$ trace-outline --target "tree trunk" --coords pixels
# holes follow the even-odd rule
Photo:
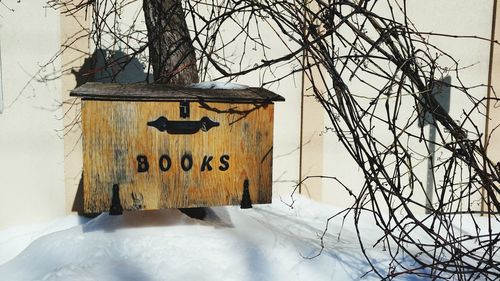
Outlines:
[[[197,83],[199,79],[196,64],[196,57],[187,26],[181,3],[182,0],[143,0],[143,7],[148,34],[149,46],[150,62],[153,68],[154,79],[154,83],[171,84],[183,85],[193,83]]]
[[[143,0],[143,7],[148,34],[149,50],[150,57],[149,60],[153,68],[154,83],[184,85],[199,82],[199,78],[196,63],[196,57],[183,12],[181,2],[183,0]],[[181,208],[180,211],[192,218],[200,219],[204,219],[206,215],[206,208]]]

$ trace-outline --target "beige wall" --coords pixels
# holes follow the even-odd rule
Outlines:
[[[474,35],[486,38],[490,38],[493,1],[445,0],[415,0],[407,2],[409,15],[418,30],[432,32],[465,35]],[[334,133],[320,135],[316,134],[331,124],[325,115],[307,114],[304,120],[303,142],[307,141],[309,135],[313,135],[316,143],[322,145],[322,152],[318,151],[319,145],[309,146],[304,144],[303,149],[302,171],[301,178],[310,175],[324,175],[337,177],[356,193],[360,191],[364,181],[363,176]],[[489,53],[489,43],[485,41],[469,39],[454,39],[446,37],[430,37],[430,43],[442,48],[460,61],[460,65],[472,67],[461,71],[461,78],[466,85],[487,84]],[[339,206],[348,206],[353,203],[347,192],[338,184],[330,180],[324,180],[320,183],[307,185],[306,194],[317,200]],[[463,118],[462,113],[463,105],[470,104],[466,97],[455,90],[451,90],[451,107],[450,114],[454,119],[459,120]],[[366,87],[353,82],[348,85],[353,93],[363,95],[364,91],[370,91]],[[486,97],[487,87],[480,87],[471,91],[476,98]],[[317,105],[306,98],[304,112],[316,112]],[[420,165],[414,170],[420,175],[422,179],[426,179],[426,165]],[[484,116],[478,113],[472,117],[480,124],[484,124]],[[415,195],[421,202],[425,202],[425,195],[421,192]],[[323,164],[311,165],[322,155]],[[311,95],[305,83],[305,95]],[[381,9],[375,12],[384,13],[389,9]]]
[[[500,100],[493,100],[500,98],[500,47],[498,44],[494,44],[492,50],[492,55],[490,79],[492,88],[488,94],[492,98],[489,103],[487,120],[486,125],[486,129],[487,133],[485,137],[490,142],[487,142],[487,149],[488,157],[495,163],[500,162]],[[500,7],[498,3],[495,10],[496,14],[496,19],[494,23],[494,27],[492,34],[494,40],[500,40],[500,20],[497,15],[500,15]],[[483,206],[484,208],[488,206]]]
[[[43,8],[43,3],[33,4],[22,1],[16,4],[16,13],[2,13],[0,32],[4,110],[0,115],[0,191],[0,229],[15,223],[26,223],[63,215],[72,210],[81,172],[81,146],[79,124],[73,122],[78,120],[79,104],[68,98],[68,93],[75,85],[74,77],[69,71],[73,66],[76,71],[93,47],[85,37],[77,42],[79,51],[69,51],[38,73],[40,77],[63,69],[67,70],[60,79],[47,81],[29,80],[40,69],[39,64],[46,62],[58,51],[60,45],[88,24],[81,13],[74,18],[62,17],[52,10]],[[359,188],[362,183],[362,176],[349,156],[332,134],[322,134],[329,123],[321,108],[307,92],[301,97],[302,88],[307,90],[310,83],[306,78],[303,86],[300,74],[270,86],[272,90],[285,97],[288,101],[276,104],[273,177],[275,195],[288,196],[299,179],[311,175],[337,176],[349,186]],[[460,34],[472,34],[486,37],[490,36],[492,1],[454,1],[413,0],[408,2],[415,24],[422,30]],[[463,65],[478,63],[474,68],[466,71],[463,78],[472,83],[486,83],[488,67],[489,44],[475,40],[454,40],[447,38],[432,38],[433,42],[450,50],[453,55],[459,57]],[[330,180],[310,180],[304,186],[303,192],[317,200],[345,207],[350,202],[347,193]],[[251,85],[259,85],[261,78],[258,74],[245,76],[234,82]],[[275,46],[266,52],[268,57],[275,57],[288,51],[284,46]],[[128,11],[123,13],[122,18],[135,17],[141,6],[129,5]],[[459,114],[461,97],[452,93],[453,114]],[[273,29],[261,27],[261,35],[270,39],[274,34]],[[254,57],[249,56],[243,65],[251,65],[262,56],[257,51]],[[500,156],[499,141],[495,140],[489,150]],[[284,67],[273,71],[277,77],[288,70]],[[491,110],[493,120],[500,120],[498,110]],[[485,96],[485,88],[476,90],[477,97]],[[301,142],[302,148],[301,175],[299,175],[300,151]],[[300,132],[301,125],[301,104],[303,107],[302,136]],[[354,90],[363,91],[362,87],[353,86]],[[58,105],[63,99],[66,103],[62,108]],[[500,58],[496,52],[496,60]]]
[[[305,74],[304,81],[302,99],[302,107],[301,114],[302,118],[301,129],[301,144],[300,167],[300,178],[302,181],[299,192],[319,201],[324,201],[325,199],[322,193],[325,189],[323,185],[323,179],[317,176],[324,175],[323,169],[325,148],[323,143],[326,124],[324,110],[320,103],[315,98],[310,89],[313,82],[309,76]],[[325,85],[318,85],[319,81],[314,81],[318,89],[324,90]],[[314,71],[313,75],[318,75]]]
[[[82,203],[82,199],[76,197],[78,188],[82,177],[82,149],[80,107],[80,100],[77,98],[69,97],[69,92],[76,87],[76,79],[72,72],[79,71],[85,60],[90,54],[89,39],[86,35],[87,31],[81,27],[88,27],[90,23],[85,17],[85,9],[71,16],[61,16],[61,43],[64,49],[66,44],[72,47],[64,50],[61,57],[62,64],[61,89],[64,102],[62,109],[64,113],[64,153],[65,157],[64,164],[65,190],[65,208],[67,213],[74,211],[78,211]]]
[[[56,59],[45,67],[40,67],[49,61],[60,48],[59,14],[49,9],[44,8],[45,3],[41,1],[34,3],[22,1],[11,4],[15,11],[14,13],[2,8],[0,20],[0,30],[3,98],[5,107],[0,116],[0,229],[16,223],[24,223],[38,221],[65,214],[64,182],[63,171],[64,166],[61,112],[60,106],[61,98],[61,89],[60,80],[50,80],[59,75],[60,60]]]
[[[493,100],[490,103],[489,112],[488,129],[494,131],[487,136],[491,139],[488,145],[488,153],[492,160],[496,161],[500,161],[500,131],[499,129],[493,130],[498,126],[500,125],[500,110],[499,103]],[[489,95],[493,98],[500,98],[500,94],[498,89],[500,89],[500,48],[496,43],[493,47],[493,51],[491,75],[491,84],[495,91],[490,91]],[[500,21],[497,18],[493,35],[495,40],[500,40]],[[500,14],[500,6],[497,6],[497,15]]]

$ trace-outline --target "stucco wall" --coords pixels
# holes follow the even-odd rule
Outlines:
[[[500,86],[500,46],[494,43],[492,53],[492,67],[490,75],[492,89],[489,93],[490,101],[488,111],[488,117],[486,127],[488,134],[485,136],[487,141],[487,149],[488,157],[495,163],[500,163],[500,157],[500,102],[499,100],[500,96],[499,92]],[[493,36],[496,41],[500,40],[500,19],[498,19],[498,15],[500,15],[500,5],[497,4],[496,9],[496,19],[494,25]],[[485,203],[482,208],[487,208]]]
[[[48,61],[59,49],[61,42],[82,28],[74,20],[61,17],[57,12],[43,7],[43,2],[34,4],[22,1],[13,5],[15,12],[1,11],[0,39],[2,63],[2,84],[4,111],[0,115],[0,216],[0,229],[15,223],[32,222],[66,214],[71,211],[81,174],[81,147],[79,141],[80,134],[77,124],[76,130],[66,135],[63,142],[63,126],[71,124],[78,115],[78,105],[66,114],[69,106],[59,107],[61,100],[69,101],[66,93],[75,86],[75,77],[69,72],[65,72],[62,79],[42,81],[38,78],[59,70],[61,65],[76,67],[83,64],[83,60],[94,47],[86,40],[79,41],[79,51],[69,51],[39,72],[40,65]],[[281,82],[270,85],[270,89],[285,97],[288,101],[276,104],[275,115],[274,157],[273,176],[275,195],[288,196],[299,179],[300,125],[301,94],[302,88],[301,76],[298,74]],[[362,181],[359,171],[333,135],[322,133],[329,122],[318,105],[307,93],[304,99],[304,113],[302,139],[302,178],[308,175],[324,175],[337,176],[351,187],[361,187]],[[415,23],[419,29],[426,31],[482,36],[488,38],[491,30],[491,14],[492,0],[478,2],[465,0],[455,1],[414,0],[408,2]],[[489,43],[476,40],[441,38],[433,38],[433,43],[443,47],[460,59],[462,65],[475,64],[473,68],[466,70],[463,77],[467,83],[475,84],[486,83],[488,70]],[[340,206],[349,205],[348,194],[327,180],[308,181],[302,192],[318,200]],[[256,86],[262,82],[258,73],[242,77],[234,82]],[[459,115],[462,96],[452,92],[451,105],[453,115]],[[276,45],[265,52],[268,57],[276,57],[288,51],[284,46]],[[141,5],[129,5],[122,15],[123,20],[135,17]],[[257,50],[243,61],[243,65],[251,65],[263,55]],[[272,28],[260,27],[261,35],[267,39],[275,35]],[[486,88],[478,88],[475,94],[479,97],[486,95]],[[283,67],[273,72],[277,77],[288,70]],[[85,25],[83,15],[77,15]],[[304,89],[309,88],[306,80]]]
[[[473,35],[485,38],[490,38],[493,1],[442,0],[438,1],[432,0],[418,1],[407,1],[409,15],[417,29],[421,31],[461,35]],[[302,164],[302,178],[311,175],[325,175],[337,177],[357,194],[362,188],[365,179],[334,133],[326,134],[315,133],[323,131],[325,126],[330,126],[327,117],[310,115],[304,128],[313,134],[304,134],[303,139],[305,143],[311,136],[318,143],[322,143],[323,147],[322,154],[317,152],[317,147],[304,145],[303,154],[322,157],[322,165],[312,166],[310,159],[304,158]],[[461,66],[471,66],[461,71],[461,77],[464,84],[469,86],[483,84],[487,85],[489,54],[489,42],[483,40],[465,39],[455,39],[448,37],[430,36],[430,42],[446,51],[452,56],[459,60]],[[336,182],[329,180],[324,180],[317,184],[307,186],[307,193],[317,200],[340,206],[350,206],[353,202],[348,193]],[[462,110],[464,104],[471,105],[466,97],[457,90],[452,89],[450,115],[456,120],[463,120]],[[353,82],[348,85],[353,93],[360,94],[369,89],[365,86]],[[479,87],[470,92],[477,98],[486,97],[487,87]],[[420,165],[415,168],[417,172],[425,182],[426,174],[426,165]],[[483,115],[474,113],[473,119],[482,127],[485,122]],[[422,191],[415,196],[424,204],[425,198]],[[379,13],[388,12],[388,8],[375,11]],[[306,107],[315,106],[305,103]],[[452,83],[457,83],[456,79]],[[428,126],[425,130],[429,130]]]
[[[13,2],[9,5],[16,11],[10,12],[2,6],[0,21],[0,33],[2,65],[2,80],[4,109],[0,117],[0,229],[15,223],[24,223],[37,221],[65,214],[64,183],[63,172],[64,162],[61,113],[60,105],[61,99],[61,91],[60,80],[50,80],[59,75],[60,64],[58,58],[45,67],[40,67],[49,61],[59,50],[59,14],[49,9],[45,9],[43,1],[33,3],[21,0],[20,4]]]

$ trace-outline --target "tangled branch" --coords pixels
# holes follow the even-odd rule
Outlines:
[[[340,183],[339,187],[350,191],[354,203],[341,215],[353,215],[362,250],[374,273],[384,280],[409,273],[436,278],[456,278],[462,280],[481,278],[489,280],[500,278],[499,240],[500,233],[491,226],[497,224],[500,211],[499,193],[500,165],[491,161],[485,152],[488,142],[478,122],[485,114],[487,101],[498,102],[498,97],[479,98],[473,94],[474,89],[484,85],[466,86],[460,76],[462,67],[456,59],[428,41],[429,36],[449,36],[450,40],[462,36],[418,32],[407,14],[406,1],[376,0],[311,0],[307,1],[245,0],[190,0],[183,2],[183,9],[189,25],[201,80],[236,79],[250,73],[259,73],[262,87],[267,87],[297,73],[304,73],[312,83],[311,91],[324,109],[332,130],[364,175],[363,186],[352,190]],[[156,42],[138,23],[139,13],[125,29],[117,23],[116,16],[133,1],[87,1],[65,9],[69,14],[82,9],[91,9],[94,22],[89,34],[97,48],[119,46],[129,60],[119,61],[123,67],[134,58],[146,63],[146,50]],[[359,217],[368,213],[381,230],[376,244],[384,243],[391,257],[390,267],[383,270],[375,267],[362,237],[374,233],[363,233],[359,227]],[[458,118],[450,114],[440,99],[450,87],[468,99]],[[288,51],[279,56],[270,57],[268,49],[279,45]],[[488,221],[488,230],[479,227],[477,214],[483,214]],[[474,232],[463,231],[460,226],[465,223],[473,225]],[[59,1],[50,1],[55,8],[68,7]],[[117,64],[116,60],[106,62],[105,68]],[[464,36],[472,40],[488,40],[480,37]],[[274,32],[262,35],[263,28]],[[429,170],[431,177],[426,177],[422,172]],[[257,52],[263,55],[256,59]]]

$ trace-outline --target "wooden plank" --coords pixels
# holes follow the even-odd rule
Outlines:
[[[236,104],[222,103],[199,103],[191,102],[189,119],[179,119],[179,102],[137,102],[84,100],[82,104],[83,126],[84,178],[84,210],[89,213],[109,211],[111,204],[113,184],[119,184],[119,194],[123,208],[127,210],[172,208],[229,205],[241,204],[244,180],[249,179],[249,191],[253,203],[270,203],[272,192],[272,165],[273,105]],[[199,121],[203,116],[219,122],[219,126],[191,134],[172,134],[147,125],[152,121],[157,120],[161,115],[172,121]],[[146,158],[149,167],[146,171],[141,171],[139,162],[145,163]],[[142,170],[146,169],[145,164],[141,164]]]
[[[230,89],[203,89],[188,87],[158,84],[128,84],[106,83],[87,83],[71,91],[70,95],[80,97],[87,99],[104,100],[123,100],[146,101],[181,101],[179,100],[214,102],[230,102],[253,103],[270,103],[274,101],[284,101],[284,98],[272,92],[262,88]]]

